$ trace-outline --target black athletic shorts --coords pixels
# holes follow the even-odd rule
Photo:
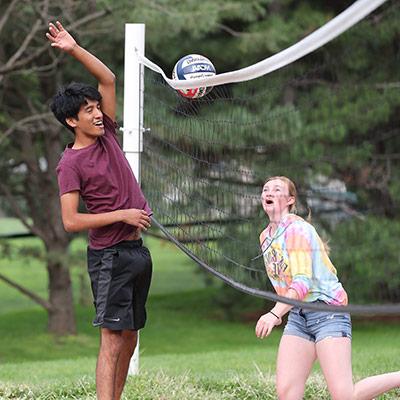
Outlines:
[[[87,255],[88,267],[96,312],[96,317],[92,325],[115,330],[138,330],[144,327],[146,320],[146,313],[145,306],[151,281],[152,269],[152,262],[149,250],[143,246],[142,239],[129,241],[123,241],[111,247],[99,250],[88,249]]]

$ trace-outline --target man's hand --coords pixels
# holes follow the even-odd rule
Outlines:
[[[150,217],[148,215],[146,211],[139,209],[128,209],[119,211],[122,213],[122,222],[138,227],[140,230],[144,230],[145,231],[150,227],[151,223]]]
[[[94,76],[98,82],[98,90],[102,96],[101,105],[102,112],[108,115],[113,120],[115,120],[116,109],[115,76],[112,71],[95,56],[81,46],[77,44],[75,40],[63,27],[61,23],[58,21],[54,24],[49,22],[49,30],[46,34],[46,36],[51,43],[51,46],[59,49],[65,52],[74,58],[84,66],[90,74]]]
[[[63,27],[61,23],[58,20],[55,25],[53,23],[49,23],[49,31],[46,35],[50,42],[52,47],[56,47],[65,52],[70,53],[77,45],[75,40]]]
[[[263,338],[269,335],[274,327],[281,324],[282,320],[277,318],[273,314],[269,313],[266,313],[260,317],[256,325],[255,332],[257,337],[259,338]]]

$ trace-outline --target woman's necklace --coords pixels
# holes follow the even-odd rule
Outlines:
[[[286,218],[286,217],[290,215],[290,213],[287,214],[283,216],[282,216],[279,222],[276,226],[276,229],[272,235],[271,230],[271,226],[269,229],[269,235],[266,235],[265,239],[263,241],[260,245],[261,250],[261,254],[251,259],[251,263],[252,262],[263,256],[271,246],[273,242],[283,234],[291,224],[293,222],[290,222],[280,233],[280,229],[279,229]],[[266,242],[269,237],[271,239],[270,240],[265,249],[263,249],[263,246],[265,242]]]
[[[278,224],[273,223],[275,224],[272,225],[270,222],[268,229],[268,233],[269,237],[273,237],[276,232],[278,229],[280,225],[280,221]],[[273,225],[276,227],[274,228],[276,229],[273,229]]]

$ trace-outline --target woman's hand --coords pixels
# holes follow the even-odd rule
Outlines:
[[[255,332],[257,337],[259,338],[263,338],[269,335],[274,327],[281,324],[282,321],[280,317],[279,320],[276,316],[269,312],[260,317],[256,325]]]
[[[58,21],[55,23],[57,24],[49,23],[49,31],[46,35],[50,42],[52,47],[56,47],[65,52],[70,53],[77,45],[75,40],[63,27],[61,23]]]

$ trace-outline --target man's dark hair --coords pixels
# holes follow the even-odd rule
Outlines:
[[[67,118],[78,118],[78,113],[82,105],[87,104],[87,100],[101,101],[101,95],[97,89],[84,83],[73,82],[61,88],[52,99],[50,106],[51,110],[59,122],[73,132],[75,129],[68,125],[66,121]]]

